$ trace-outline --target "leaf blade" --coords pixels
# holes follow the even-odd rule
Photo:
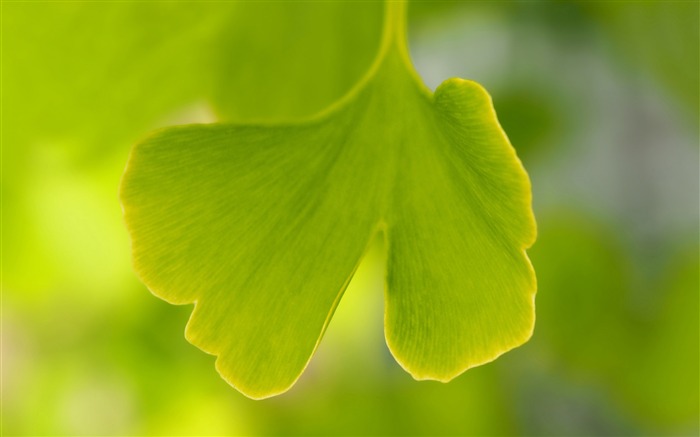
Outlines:
[[[376,208],[353,199],[347,191],[366,184],[335,164],[345,142],[327,140],[339,135],[333,123],[317,122],[307,126],[268,127],[229,125],[189,126],[165,130],[135,147],[123,181],[121,195],[132,236],[135,267],[142,279],[156,295],[175,304],[198,302],[185,332],[189,341],[205,351],[220,356],[216,366],[227,381],[251,397],[261,398],[286,390],[304,370],[359,260],[376,229]],[[326,182],[329,173],[342,183]]]
[[[491,361],[504,352],[525,342],[531,335],[534,323],[535,275],[524,251],[534,241],[535,227],[530,205],[530,186],[525,172],[497,122],[488,94],[472,81],[448,80],[438,89],[434,98],[435,124],[430,141],[415,133],[408,138],[419,139],[413,146],[413,157],[404,159],[397,186],[406,188],[396,192],[396,215],[387,232],[389,247],[388,284],[386,294],[386,339],[396,359],[416,378],[447,381],[471,367]],[[426,151],[425,144],[433,144],[433,148]]]

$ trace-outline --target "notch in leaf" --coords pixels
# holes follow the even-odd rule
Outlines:
[[[386,342],[397,361],[415,378],[448,381],[471,367],[488,362],[529,339],[534,325],[535,275],[525,251],[536,239],[529,179],[497,121],[490,97],[482,87],[471,81],[451,79],[439,86],[434,95],[421,83],[410,62],[405,44],[404,2],[387,2],[383,37],[378,56],[363,80],[344,98],[319,115],[303,122],[274,125],[219,124],[179,126],[158,131],[133,148],[122,182],[121,199],[132,242],[135,270],[154,294],[174,304],[197,303],[186,330],[188,340],[206,352],[217,355],[216,366],[223,378],[250,398],[263,398],[284,392],[294,384],[310,360],[351,277],[374,234],[383,230],[388,249],[385,325]]]

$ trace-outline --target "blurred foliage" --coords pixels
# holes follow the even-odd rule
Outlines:
[[[346,1],[320,2],[310,7],[293,3],[261,2],[245,2],[239,2],[217,39],[217,51],[211,61],[215,87],[211,95],[212,102],[223,120],[282,120],[312,116],[341,97],[365,74],[379,48],[383,11],[381,2],[354,2]]]
[[[256,403],[240,396],[212,371],[212,359],[188,344],[181,334],[191,307],[174,308],[153,297],[134,279],[116,191],[131,144],[154,128],[170,124],[270,114],[282,118],[312,113],[344,92],[368,60],[336,55],[337,47],[377,44],[372,35],[381,19],[378,5],[346,6],[340,14],[301,2],[276,15],[272,3],[12,2],[2,3],[2,394],[3,435],[71,434],[357,434],[698,435],[698,425],[698,104],[698,2],[417,2],[410,13],[411,42],[417,67],[426,78],[456,76],[476,79],[490,89],[500,118],[531,174],[541,237],[531,254],[539,277],[538,326],[531,342],[488,366],[471,370],[450,384],[413,382],[389,357],[382,338],[382,270],[374,256],[362,266],[342,302],[311,367],[295,389],[279,399]],[[328,41],[309,41],[295,35],[322,20],[329,33]],[[284,28],[285,50],[266,57],[262,50],[277,51],[272,29],[256,32],[254,23]],[[263,101],[270,86],[289,91],[288,103]],[[319,17],[302,24],[286,17]],[[325,55],[314,58],[307,44]],[[281,62],[265,69],[263,59]],[[320,90],[300,93],[300,85]]]
[[[700,113],[700,105],[697,97],[700,93],[700,83],[697,79],[697,73],[700,69],[700,53],[698,49],[698,36],[700,32],[699,7],[698,2],[678,1],[651,1],[640,2],[633,7],[620,2],[610,4],[592,3],[581,3],[595,20],[595,25],[612,41],[611,54],[632,66],[640,66],[669,90],[671,94],[688,108],[696,120]]]
[[[536,345],[545,344],[558,354],[554,358],[564,372],[590,380],[605,387],[641,423],[658,433],[666,427],[678,427],[674,432],[690,431],[697,417],[699,404],[698,348],[691,346],[700,344],[698,326],[699,286],[698,279],[700,274],[697,248],[689,247],[665,256],[662,274],[641,289],[636,280],[641,272],[636,272],[622,242],[610,229],[590,218],[569,212],[550,215],[540,222],[541,235],[530,255],[539,272],[538,323]],[[653,299],[654,311],[648,312],[636,303],[634,294],[646,294],[648,299]]]

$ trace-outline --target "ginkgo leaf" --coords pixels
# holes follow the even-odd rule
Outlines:
[[[496,119],[489,95],[474,82],[457,79],[446,80],[433,95],[419,81],[410,63],[405,46],[402,2],[388,2],[381,50],[367,75],[348,95],[320,115],[300,123],[259,125],[223,124],[179,126],[158,132],[134,147],[122,182],[121,198],[132,239],[135,268],[151,292],[174,304],[197,302],[185,334],[192,343],[217,357],[217,369],[227,381],[249,397],[263,398],[285,391],[297,380],[313,354],[364,251],[376,232],[384,232],[388,249],[385,331],[388,345],[398,362],[416,378],[447,381],[469,368],[489,361],[528,340],[533,328],[535,277],[524,250],[535,240],[529,180]]]

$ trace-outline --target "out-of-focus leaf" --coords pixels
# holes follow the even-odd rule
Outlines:
[[[3,164],[2,181],[4,222],[10,227],[3,240],[4,252],[13,254],[3,264],[3,284],[19,291],[34,290],[123,264],[111,262],[115,238],[126,250],[126,242],[120,228],[115,192],[129,145],[150,129],[169,120],[209,121],[214,117],[245,119],[269,117],[293,118],[317,112],[346,92],[368,67],[379,40],[381,4],[303,3],[278,4],[245,2],[206,3],[98,2],[89,3],[59,2],[46,3],[16,2],[3,5]],[[69,203],[58,209],[68,227],[53,219],[60,198]],[[73,251],[78,241],[90,242],[94,247]],[[260,25],[280,32],[258,32]],[[304,20],[303,32],[294,17]]]
[[[697,430],[698,397],[698,277],[697,247],[668,261],[669,271],[656,285],[643,283],[635,274],[622,241],[603,225],[587,219],[582,214],[564,214],[542,222],[538,244],[530,251],[533,261],[538,267],[538,285],[541,291],[538,300],[538,329],[533,343],[546,358],[553,360],[557,368],[564,368],[566,374],[593,381],[619,404],[624,413],[636,416],[636,421],[661,434],[693,433]],[[633,303],[646,293],[656,302],[651,318],[645,318]]]
[[[603,226],[579,214],[567,213],[551,217],[545,222],[540,224],[541,231],[536,245],[530,251],[533,262],[538,266],[538,288],[542,291],[538,297],[538,326],[535,342],[547,344],[556,360],[573,370],[608,374],[619,370],[620,361],[631,355],[638,342],[629,343],[630,333],[633,329],[625,303],[629,285],[629,266],[619,245]]]
[[[215,56],[211,60],[211,68],[214,75],[214,86],[211,100],[222,120],[287,120],[313,115],[344,95],[368,69],[378,49],[381,33],[382,3],[342,1],[324,2],[254,2],[244,1],[239,3],[217,40]]]
[[[527,157],[533,154],[541,153],[546,146],[551,144],[551,138],[563,128],[562,115],[559,107],[546,90],[538,90],[531,85],[527,86],[516,86],[493,93],[495,102],[495,106],[498,112],[500,122],[520,156],[527,162]]]
[[[310,359],[357,264],[374,234],[383,228],[388,244],[388,270],[385,324],[386,341],[398,362],[417,379],[449,380],[471,367],[485,363],[528,340],[533,328],[535,277],[524,250],[535,240],[529,180],[497,121],[489,95],[477,84],[459,79],[446,80],[432,95],[413,73],[403,39],[403,4],[388,2],[382,47],[369,73],[353,92],[320,116],[296,124],[264,125],[222,124],[181,126],[159,132],[134,147],[123,181],[121,196],[133,245],[135,265],[142,279],[155,294],[175,304],[197,302],[187,329],[187,338],[202,349],[218,356],[217,369],[228,382],[249,396],[259,399],[285,391],[296,381]]]
[[[700,110],[700,40],[700,3],[696,1],[657,1],[606,2],[595,2],[583,3],[604,34],[613,44],[617,57],[630,63],[629,75],[639,66],[644,67],[676,98],[695,115],[696,121]]]
[[[129,249],[120,230],[119,209],[114,200],[121,171],[119,163],[126,156],[129,142],[173,111],[198,101],[205,72],[207,50],[197,50],[211,40],[213,29],[220,27],[221,15],[214,14],[212,8],[183,5],[130,2],[124,3],[15,2],[3,5],[3,181],[3,217],[7,224],[22,222],[4,235],[3,250],[13,255],[3,265],[3,284],[28,296],[28,290],[46,290],[47,285],[83,282],[118,266],[128,267],[128,263],[113,262],[116,246]],[[79,251],[73,248],[88,242]]]
[[[651,422],[656,422],[658,430],[667,430],[673,434],[685,433],[692,434],[698,431],[698,413],[700,409],[700,379],[700,348],[700,306],[699,302],[700,278],[700,263],[697,246],[674,256],[668,262],[668,271],[656,288],[660,304],[655,316],[649,323],[648,330],[642,331],[634,365],[630,366],[621,376],[629,402],[637,407],[640,416]]]

